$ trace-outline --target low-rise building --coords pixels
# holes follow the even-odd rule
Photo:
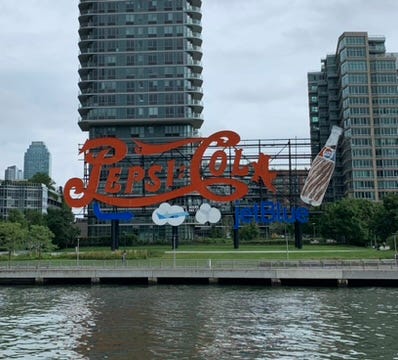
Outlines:
[[[22,211],[29,210],[39,211],[43,214],[47,214],[47,209],[51,206],[60,206],[62,202],[62,195],[54,196],[54,191],[49,189],[43,184],[33,183],[26,181],[14,181],[2,180],[0,183],[0,220],[7,220],[9,215],[10,210],[18,210]]]

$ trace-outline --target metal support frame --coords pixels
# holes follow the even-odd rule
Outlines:
[[[242,163],[248,164],[257,160],[260,153],[266,154],[270,156],[270,171],[278,171],[278,177],[275,184],[277,191],[275,194],[268,191],[262,181],[255,183],[250,182],[251,178],[251,174],[241,180],[248,182],[249,192],[244,201],[248,204],[265,200],[270,200],[283,202],[287,206],[291,207],[298,205],[300,187],[305,179],[305,175],[309,168],[311,163],[311,146],[310,139],[306,138],[295,138],[293,139],[267,139],[243,140],[235,147],[243,150]],[[119,248],[119,220],[112,220],[110,225],[111,227],[111,247],[113,251]],[[203,157],[202,164],[202,172],[204,177],[206,177],[207,168],[210,160],[215,148],[220,147],[213,145],[208,148]],[[234,147],[224,148],[227,153],[228,161],[229,165],[224,176],[231,177],[234,158]],[[232,216],[234,220],[234,204],[214,204],[212,205],[220,207],[224,216]],[[295,224],[294,228],[295,238],[295,245],[298,249],[302,247],[302,230],[300,224]],[[239,248],[239,230],[234,228],[232,231],[233,235],[233,244],[234,248]],[[214,187],[213,191],[219,191],[222,193],[230,193],[232,190],[229,185]],[[89,167],[87,163],[84,163],[84,183],[87,185],[89,176]],[[169,155],[178,160],[187,161],[187,157],[181,151],[181,154],[175,153]],[[172,230],[172,239],[176,239],[175,246],[178,247],[178,230],[173,225]],[[137,156],[137,160],[141,165],[145,164],[145,159]],[[194,151],[194,146],[190,144],[190,152]],[[168,155],[161,154],[158,158],[167,157]],[[88,216],[88,209],[85,207],[85,215]],[[128,161],[134,162],[133,158]],[[177,198],[172,201],[179,201]],[[95,224],[90,224],[90,226],[95,226]]]

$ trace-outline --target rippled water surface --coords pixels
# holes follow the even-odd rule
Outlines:
[[[197,286],[170,286],[162,285],[149,287],[129,286],[102,286],[0,287],[0,359],[7,359],[307,359],[398,359],[398,290],[385,288],[336,289]]]

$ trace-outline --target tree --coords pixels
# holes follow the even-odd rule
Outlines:
[[[51,230],[54,235],[54,244],[61,248],[72,247],[75,243],[76,239],[80,232],[79,229],[74,226],[74,216],[70,208],[64,204],[60,209],[49,208],[48,213],[46,217],[46,221],[47,227]]]
[[[380,205],[370,201],[362,199],[351,199],[347,198],[327,205],[324,212],[321,217],[319,224],[319,229],[323,237],[336,239],[338,241],[354,245],[365,245],[371,241],[374,237],[373,220],[380,209]]]
[[[398,194],[390,194],[385,197],[384,196],[382,205],[376,214],[373,223],[374,228],[377,235],[381,241],[385,241],[388,237],[398,231]]]
[[[9,222],[18,223],[20,223],[23,228],[27,228],[31,226],[32,225],[45,225],[45,219],[43,215],[40,211],[31,209],[27,209],[23,212],[20,210],[16,209],[12,209],[9,211],[8,220]]]
[[[29,225],[29,226],[36,225],[43,225],[43,227],[46,223],[45,218],[42,212],[38,211],[39,210],[26,209],[24,213],[25,217],[26,220]]]
[[[0,247],[6,250],[9,256],[9,261],[11,257],[11,253],[25,248],[27,241],[27,230],[22,227],[20,223],[6,222],[0,222]]]
[[[14,223],[20,223],[23,228],[27,228],[28,227],[28,223],[23,212],[17,209],[10,209],[8,215],[8,221]]]
[[[35,183],[40,183],[46,185],[48,189],[55,190],[55,186],[54,188],[55,182],[45,173],[36,173],[36,174],[32,176],[29,180],[30,182]]]
[[[29,231],[28,239],[28,244],[30,252],[34,251],[36,255],[40,257],[43,251],[51,251],[56,247],[52,243],[52,239],[54,238],[54,234],[45,226],[39,225],[32,225]]]

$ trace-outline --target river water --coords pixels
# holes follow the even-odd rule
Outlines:
[[[67,286],[0,286],[0,359],[161,359],[372,359],[398,359],[398,288],[307,288],[236,286],[180,285],[136,286],[101,285],[88,286],[71,285]]]

